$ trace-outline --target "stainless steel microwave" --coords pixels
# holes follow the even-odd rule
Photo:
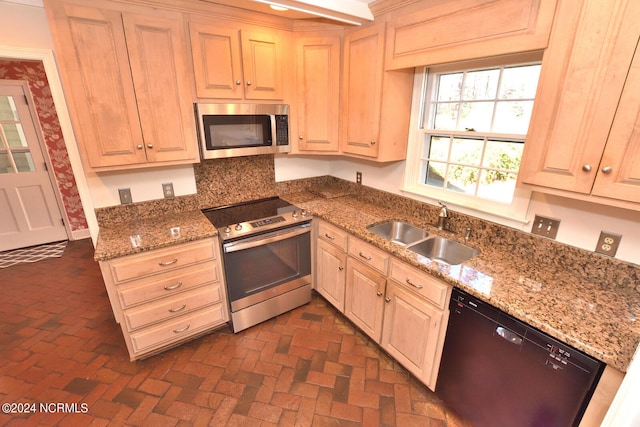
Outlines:
[[[202,159],[210,159],[290,152],[289,129],[289,106],[285,104],[234,104],[196,103],[195,106]]]

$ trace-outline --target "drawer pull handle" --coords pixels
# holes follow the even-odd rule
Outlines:
[[[371,256],[364,255],[361,250],[359,253],[359,256],[369,261],[373,260]]]
[[[178,284],[170,285],[165,285],[164,288],[166,290],[174,290],[182,286],[184,284],[181,282],[176,283]]]
[[[410,278],[407,278],[406,281],[406,283],[416,288],[417,289],[421,289],[424,287],[421,285],[417,285],[411,282]]]
[[[380,291],[377,291],[376,294],[377,296],[381,296],[384,294]]]
[[[176,263],[178,260],[179,259],[175,258],[174,259],[170,261],[160,262],[158,263],[160,267],[161,266],[168,266]]]
[[[335,237],[332,236],[327,233],[325,233],[325,237],[329,239],[330,240],[335,240]]]
[[[183,304],[182,306],[169,309],[168,311],[172,313],[175,313],[180,311],[186,308],[186,304]]]
[[[177,334],[177,333],[181,333],[184,332],[190,328],[190,324],[187,324],[185,327],[177,329],[174,329],[173,332]]]

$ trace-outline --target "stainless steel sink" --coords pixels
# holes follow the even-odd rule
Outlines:
[[[455,265],[463,263],[479,253],[479,250],[470,247],[449,239],[441,237],[434,237],[412,244],[406,248],[410,250],[433,260],[442,261],[451,265]]]
[[[402,246],[406,246],[410,244],[426,238],[429,234],[428,232],[401,221],[387,221],[376,225],[370,225],[366,229],[377,235],[392,242]]]

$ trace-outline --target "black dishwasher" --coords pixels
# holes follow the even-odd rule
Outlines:
[[[604,368],[604,364],[577,350],[552,338],[462,291],[454,288],[450,305],[450,316],[436,388],[436,392],[450,408],[477,427],[560,427],[577,426],[591,397]]]

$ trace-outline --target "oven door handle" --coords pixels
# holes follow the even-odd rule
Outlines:
[[[310,232],[310,224],[306,224],[301,226],[284,230],[280,230],[275,232],[243,240],[227,243],[223,245],[224,251],[226,253],[234,252],[272,243]]]

